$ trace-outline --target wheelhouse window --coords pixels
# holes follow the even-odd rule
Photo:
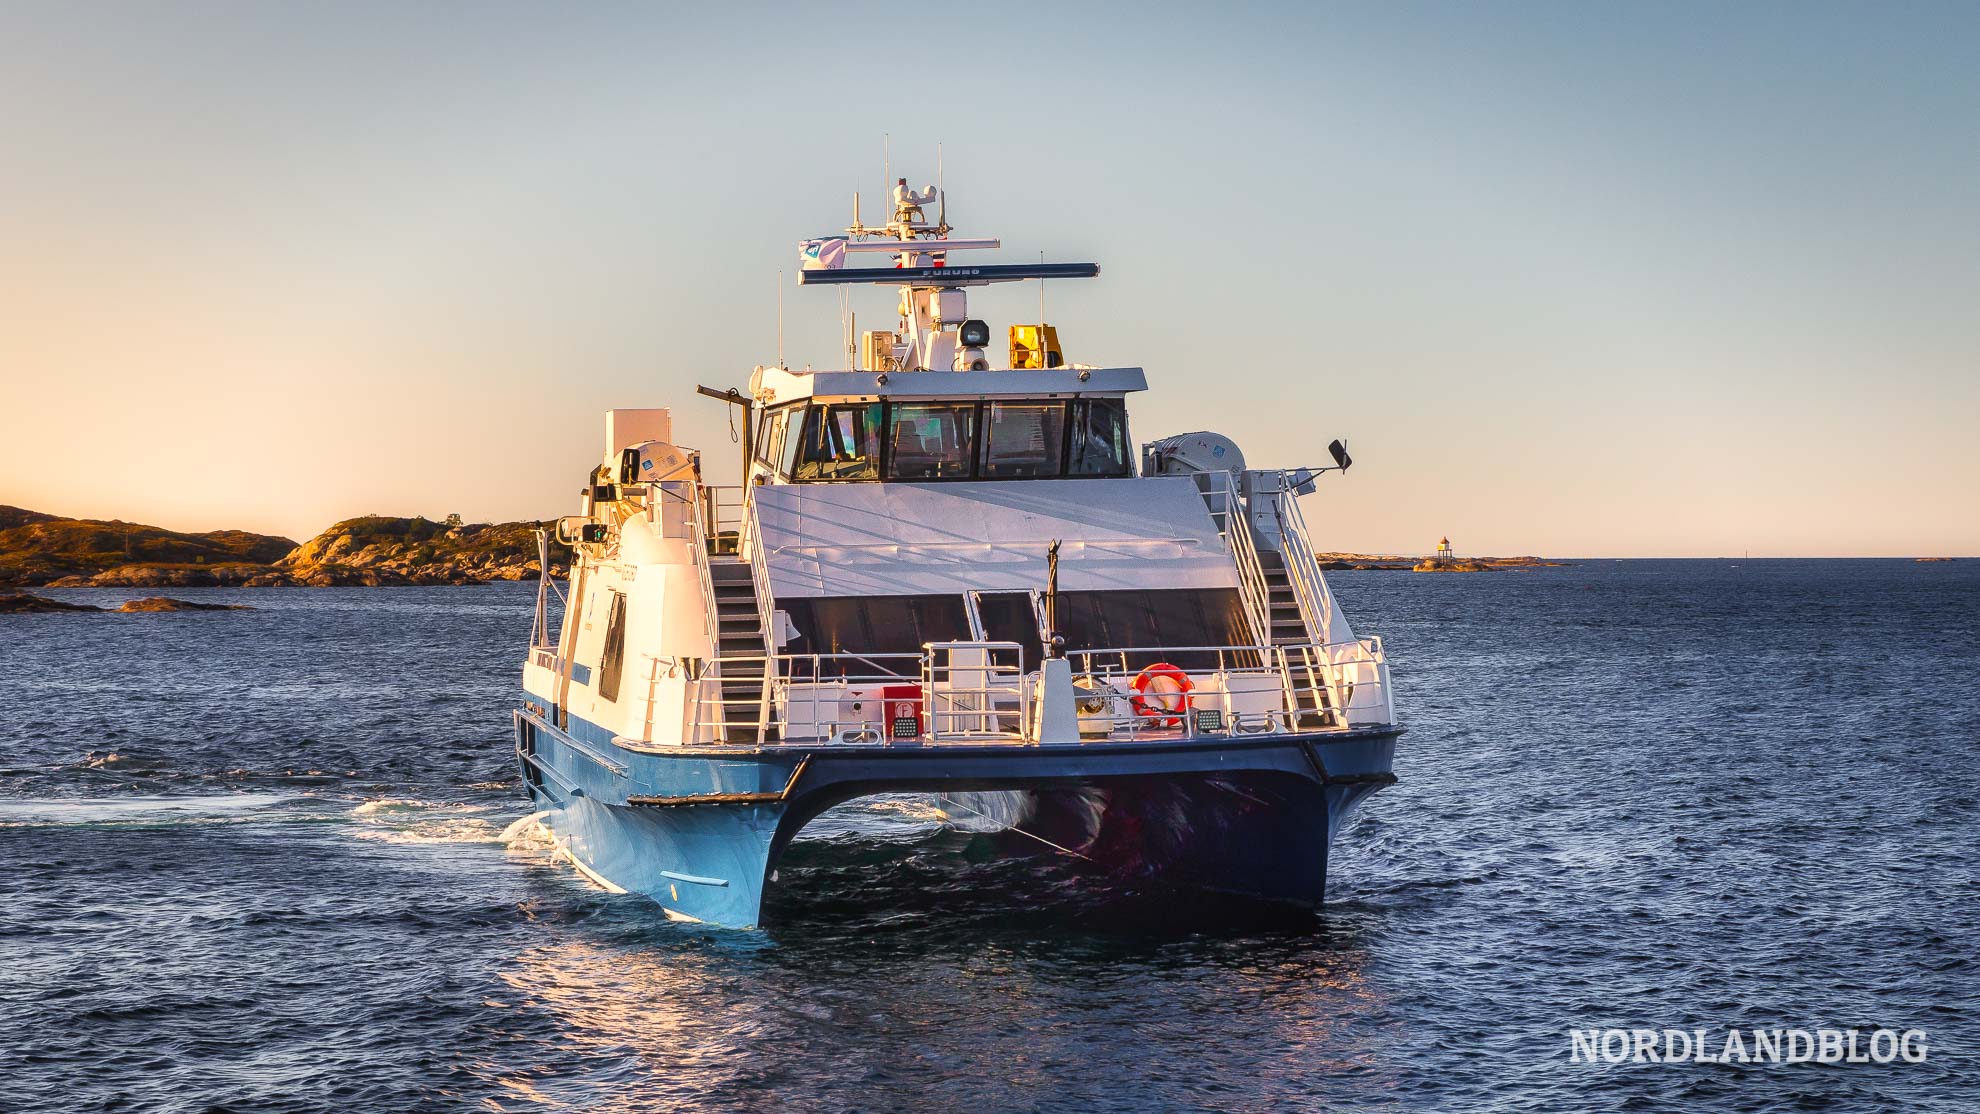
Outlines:
[[[882,404],[876,403],[830,403],[814,405],[809,410],[793,476],[797,480],[871,480],[879,477]]]
[[[772,465],[779,474],[787,477],[793,475],[797,465],[797,459],[804,442],[802,436],[805,413],[804,409],[792,408],[779,412],[781,421],[784,415],[788,416],[788,427],[782,439],[777,457]]]
[[[1068,474],[1075,476],[1125,476],[1131,474],[1131,460],[1124,402],[1118,399],[1095,398],[1074,400],[1071,407],[1072,415]]]
[[[761,423],[756,458],[759,462],[773,469],[777,469],[777,462],[786,437],[789,411],[776,411]]]
[[[819,402],[766,417],[759,453],[782,474],[798,482],[890,480],[912,482],[1133,476],[1124,402],[1117,398],[1063,400],[1031,399],[973,401]]]
[[[1062,402],[1013,402],[992,401],[984,403],[984,448],[978,475],[984,479],[1056,477],[1061,475],[1064,452],[1066,404]]]
[[[753,447],[753,458],[760,461],[769,459],[770,450],[768,449],[772,421],[768,416],[757,422],[755,439]]]
[[[891,409],[887,478],[891,480],[921,480],[966,479],[972,476],[976,405],[966,404],[909,402],[894,404]]]

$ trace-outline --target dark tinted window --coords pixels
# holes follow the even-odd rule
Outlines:
[[[624,594],[607,589],[610,599],[607,630],[599,670],[597,686],[600,696],[607,701],[616,702],[619,692],[624,657],[626,598]]]
[[[984,446],[979,478],[1012,478],[1055,477],[1060,475],[1063,452],[1066,403],[1060,402],[993,402],[984,402]]]
[[[786,653],[920,653],[923,643],[968,640],[971,635],[961,595],[859,597],[779,599],[778,606],[788,614],[798,634],[786,648]],[[881,663],[904,673],[917,673],[913,662]],[[871,668],[854,664],[850,672],[873,672]]]
[[[793,477],[799,480],[876,480],[879,474],[881,403],[829,404],[810,406]]]
[[[1075,476],[1124,476],[1132,473],[1124,402],[1117,399],[1080,399],[1073,402],[1068,474]]]
[[[978,611],[988,641],[1014,642],[1024,647],[1027,661],[1035,660],[1042,650],[1037,620],[1028,593],[1001,593],[981,593],[978,598]]]
[[[890,409],[890,424],[888,478],[893,480],[964,479],[972,475],[976,405],[968,404],[907,402],[894,404]]]
[[[1249,646],[1255,641],[1236,589],[1171,589],[1163,590],[1060,592],[1058,606],[1059,632],[1065,637],[1067,650],[1138,647]],[[1129,668],[1137,670],[1160,659],[1187,669],[1214,667],[1216,654],[1175,651],[1129,655]]]

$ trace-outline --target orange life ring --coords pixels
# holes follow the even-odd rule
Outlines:
[[[1165,662],[1159,662],[1142,669],[1132,683],[1131,705],[1138,715],[1157,719],[1159,727],[1180,727],[1184,723],[1182,717],[1190,708],[1193,685],[1188,675],[1175,665]],[[1151,696],[1148,690],[1159,680],[1165,685]],[[1167,698],[1174,698],[1175,704],[1167,704]]]

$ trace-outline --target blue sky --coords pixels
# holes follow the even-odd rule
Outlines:
[[[1447,532],[1462,551],[1599,555],[1980,553],[1980,386],[1980,7],[1797,4],[907,7],[574,5],[0,5],[0,489],[0,502],[193,529],[241,526],[302,535],[361,512],[541,518],[568,510],[608,406],[674,405],[680,438],[726,460],[724,417],[692,385],[734,385],[775,354],[779,270],[789,362],[840,363],[838,297],[790,285],[795,241],[844,224],[857,188],[878,211],[885,135],[898,173],[931,180],[939,141],[958,231],[1004,238],[1006,259],[1097,259],[1102,278],[1048,288],[1048,310],[1075,361],[1146,366],[1154,389],[1133,410],[1138,441],[1205,426],[1236,437],[1256,464],[1311,463],[1345,435],[1358,466],[1307,506],[1324,548],[1419,552]],[[971,305],[996,328],[1036,316],[1035,289],[978,294]],[[884,325],[892,294],[859,295],[862,325]]]

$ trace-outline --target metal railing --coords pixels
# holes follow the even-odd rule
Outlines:
[[[663,481],[646,486],[655,490],[649,499],[647,511],[650,518],[663,513],[662,504],[666,498],[680,499],[686,503],[687,518],[692,525],[691,550],[703,609],[704,630],[712,656],[720,653],[719,610],[713,585],[712,567],[703,526],[707,505],[703,497],[703,485],[689,481]]]
[[[1229,546],[1237,572],[1241,599],[1256,636],[1262,644],[1273,641],[1270,589],[1253,540],[1245,511],[1240,504],[1233,474],[1226,471],[1196,473],[1195,478],[1209,508],[1213,522]]]
[[[739,553],[745,513],[748,502],[745,487],[738,485],[700,485],[703,494],[701,521],[705,543],[712,555],[735,555]]]
[[[877,742],[886,736],[885,689],[911,688],[919,701],[925,697],[920,676],[925,654],[890,653],[882,654],[803,654],[730,656],[719,660],[724,664],[760,667],[780,680],[765,686],[765,696],[726,697],[718,676],[706,676],[691,683],[684,740],[691,743],[722,742],[731,723],[730,710],[744,710],[755,722],[754,745],[766,745],[770,729],[775,726],[784,742]],[[869,701],[873,707],[855,710],[848,705]]]
[[[1155,733],[1168,737],[1178,735],[1326,732],[1393,723],[1386,659],[1378,638],[1343,643],[1260,646],[1134,647],[1071,651],[1082,737],[1136,738]],[[1147,710],[1134,708],[1134,660],[1185,656],[1214,661],[1214,666],[1188,670],[1190,677],[1203,679],[1187,694],[1164,698],[1142,697]],[[1198,717],[1197,711],[1216,711],[1216,717]]]
[[[726,697],[717,675],[691,681],[684,740],[691,744],[735,742],[747,745],[1035,743],[1072,743],[1071,739],[1037,740],[1032,731],[1039,673],[1025,671],[1025,651],[1017,642],[962,641],[926,644],[923,653],[762,655],[722,659],[743,666],[759,665],[779,676],[766,712],[757,695]],[[1069,651],[1080,742],[1333,732],[1394,723],[1386,657],[1377,638],[1328,645],[1129,647]],[[1132,685],[1142,661],[1174,659],[1192,662],[1187,694],[1138,694]],[[730,723],[757,721],[754,736],[739,741],[727,735]]]
[[[751,548],[746,550],[738,545],[738,555],[749,568],[762,638],[765,666],[758,720],[759,736],[768,729],[771,717],[771,695],[778,678],[777,651],[780,647],[775,616],[776,611],[766,556],[756,547],[761,535],[754,499],[746,499],[739,509],[738,539],[747,539]]]
[[[761,666],[777,676],[768,716],[757,720],[754,745],[766,745],[773,727],[781,742],[880,743],[907,740],[922,742],[1022,739],[1031,686],[1023,671],[1023,648],[1015,642],[959,642],[929,644],[922,653],[756,655],[721,659],[739,666]],[[718,678],[707,678],[692,687],[685,738],[691,742],[711,742],[723,739],[736,711],[757,719],[759,698],[725,696]],[[909,704],[913,725],[905,731],[890,705]]]
[[[687,741],[705,741],[700,734],[709,725],[698,720],[700,706],[708,701],[704,691],[712,685],[719,701],[724,664],[744,665],[765,660],[760,654],[729,658],[721,654],[720,611],[713,580],[713,556],[737,553],[744,515],[749,511],[743,487],[704,485],[690,479],[645,483],[645,512],[665,536],[676,536],[669,531],[685,526],[694,563],[712,669],[703,667],[689,682],[692,687],[684,714]],[[750,566],[766,653],[770,652],[773,635],[765,571],[754,562],[744,562]],[[761,741],[771,721],[771,694],[776,674],[766,674],[756,695],[748,699],[756,706],[757,739]],[[649,674],[645,738],[650,739],[660,660],[655,660]],[[668,500],[683,504],[678,521],[669,515]],[[725,718],[717,737],[726,735]]]
[[[1287,486],[1285,474],[1281,472],[1278,489],[1273,496],[1282,536],[1282,556],[1301,616],[1310,635],[1315,636],[1323,643],[1331,642],[1334,634],[1332,619],[1334,607],[1331,595],[1311,544],[1309,532],[1295,492]]]
[[[925,734],[934,742],[1022,739],[1027,724],[1032,686],[1024,673],[1024,649],[1018,642],[963,641],[925,644],[920,681]]]

